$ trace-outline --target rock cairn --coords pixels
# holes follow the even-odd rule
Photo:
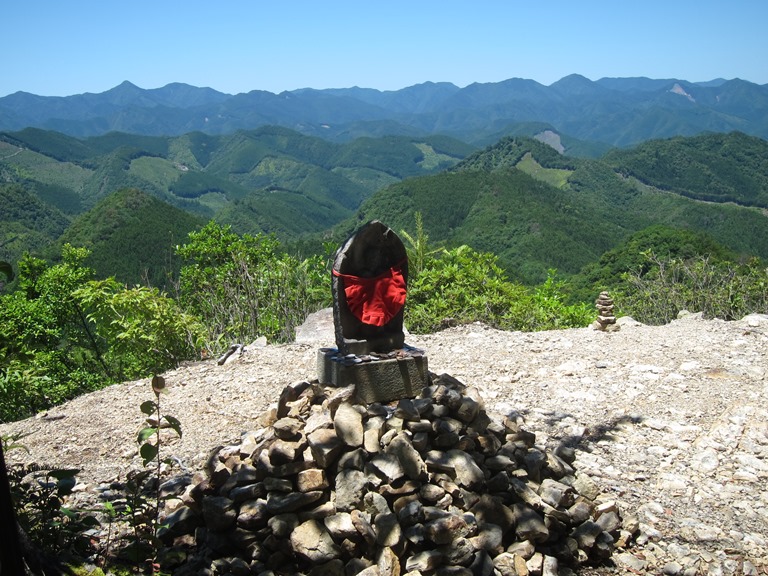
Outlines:
[[[264,415],[265,428],[243,434],[240,444],[214,450],[204,473],[199,471],[178,498],[169,500],[161,536],[166,546],[163,563],[176,574],[272,575],[279,574],[395,576],[408,575],[565,575],[580,565],[604,562],[631,539],[633,527],[622,521],[615,502],[601,493],[593,479],[573,469],[574,449],[564,446],[551,452],[536,445],[535,436],[511,416],[495,423],[487,414],[478,392],[448,375],[430,375],[430,383],[418,397],[387,404],[360,404],[355,397],[354,388],[325,388],[314,382],[298,382],[284,388],[277,405]]]
[[[593,322],[592,327],[597,330],[608,331],[614,331],[620,329],[616,324],[616,318],[613,313],[614,309],[614,302],[610,295],[607,291],[602,291],[595,302],[595,306],[598,311],[598,316],[595,322]]]

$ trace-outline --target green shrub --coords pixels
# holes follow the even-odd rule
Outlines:
[[[702,256],[693,259],[661,258],[651,252],[645,252],[644,256],[646,263],[641,267],[624,275],[628,286],[620,298],[622,311],[641,322],[649,324],[664,324],[676,318],[680,310],[700,312],[707,318],[719,318],[725,320],[737,320],[751,313],[768,313],[768,270],[756,258],[743,265]]]
[[[555,270],[550,270],[546,281],[540,287],[530,288],[509,281],[493,254],[478,252],[466,246],[444,251],[437,257],[425,246],[425,238],[417,233],[419,243],[407,236],[410,243],[418,247],[423,256],[419,257],[420,269],[417,276],[410,282],[406,312],[406,323],[410,331],[418,333],[429,333],[453,324],[481,322],[500,329],[530,331],[587,326],[595,316],[594,308],[586,304],[565,304],[565,281],[557,280]]]
[[[87,313],[88,320],[92,322],[96,333],[104,343],[104,358],[112,373],[123,379],[131,379],[140,377],[148,372],[159,372],[174,366],[182,360],[194,358],[200,348],[204,329],[195,316],[182,311],[175,301],[161,293],[156,288],[140,287],[128,288],[111,278],[106,280],[91,281],[73,292],[73,296]]]
[[[207,348],[214,352],[219,352],[233,343],[247,343],[260,336],[264,336],[270,341],[291,341],[294,336],[294,329],[312,312],[330,303],[330,275],[323,260],[317,257],[301,261],[296,258],[278,252],[279,243],[271,236],[245,234],[241,236],[232,231],[229,226],[222,226],[212,221],[202,229],[189,235],[189,243],[177,248],[177,252],[190,263],[182,267],[180,278],[180,300],[186,309],[200,318],[207,329]]]

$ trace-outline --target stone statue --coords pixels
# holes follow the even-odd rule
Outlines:
[[[374,220],[365,225],[343,243],[336,253],[333,267],[332,290],[336,345],[343,354],[368,354],[372,352],[385,352],[404,347],[403,322],[403,312],[406,299],[408,272],[407,254],[403,243],[393,231],[379,221]]]

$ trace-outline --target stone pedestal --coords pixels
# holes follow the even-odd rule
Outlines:
[[[317,369],[318,379],[321,384],[338,387],[344,387],[354,384],[356,388],[356,394],[360,401],[366,403],[380,402],[384,403],[403,398],[412,398],[418,395],[429,382],[428,361],[423,351],[406,346],[386,354],[357,356],[353,354],[344,355],[335,348],[320,348],[317,355]]]

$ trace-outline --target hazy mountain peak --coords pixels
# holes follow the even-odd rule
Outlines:
[[[224,134],[276,124],[330,140],[347,141],[360,136],[380,136],[386,134],[444,134],[476,145],[513,129],[517,125],[534,122],[544,123],[578,140],[624,147],[648,139],[715,131],[740,130],[766,139],[768,127],[764,122],[768,88],[737,79],[722,82],[691,83],[681,79],[603,78],[594,82],[579,74],[571,74],[547,86],[531,79],[513,78],[497,82],[471,83],[462,89],[449,82],[426,82],[398,90],[384,91],[359,87],[331,89],[305,89],[276,93],[260,90],[231,95],[182,83],[171,83],[161,88],[145,90],[127,80],[105,93],[53,98],[20,93],[0,98],[0,130],[21,130],[30,126],[56,130],[79,138],[117,131],[147,135],[179,135],[196,130],[209,134]]]

